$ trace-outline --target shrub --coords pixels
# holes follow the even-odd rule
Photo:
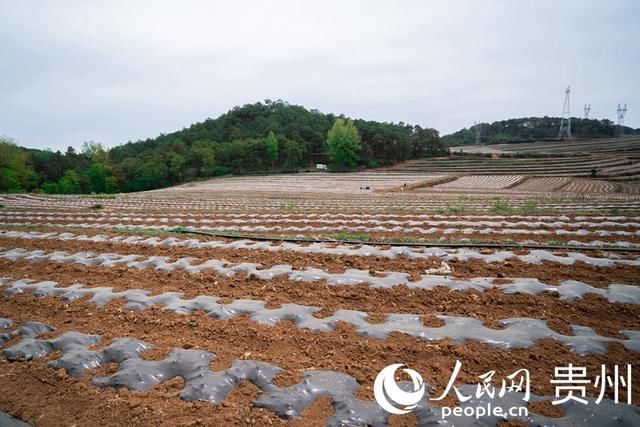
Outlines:
[[[538,202],[533,200],[527,200],[518,210],[520,214],[526,215],[534,213],[537,210],[538,206]]]
[[[495,198],[492,206],[491,211],[498,214],[505,214],[510,213],[512,209],[508,201],[500,198]]]

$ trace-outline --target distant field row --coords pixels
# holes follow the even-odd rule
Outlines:
[[[232,195],[224,194],[201,194],[173,192],[141,194],[133,196],[122,196],[112,199],[60,196],[51,197],[17,196],[0,196],[0,202],[5,208],[20,209],[62,209],[119,211],[144,210],[164,212],[184,210],[206,212],[248,212],[255,211],[316,212],[320,211],[343,212],[431,212],[486,211],[494,209],[494,198],[499,197],[507,200],[511,208],[534,208],[540,211],[586,212],[600,210],[640,210],[640,195],[625,193],[584,193],[550,192],[542,193],[509,189],[496,189],[489,191],[474,189],[470,190],[450,188],[440,189],[434,188],[394,193],[351,195],[314,193],[305,195],[263,194],[259,192]]]
[[[618,183],[601,180],[581,178],[559,177],[529,177],[521,175],[467,175],[441,185],[437,185],[430,189],[425,187],[425,190],[458,189],[463,190],[510,189],[514,191],[549,192],[561,192],[587,194],[592,193],[619,193],[640,194],[640,185],[624,183]]]
[[[585,152],[590,153],[623,153],[636,151],[640,152],[640,138],[636,137],[634,138],[610,139],[604,139],[585,141],[580,141],[544,142],[538,142],[522,144],[509,144],[505,149],[509,151],[530,152],[563,153]]]
[[[445,160],[433,159],[424,159],[407,162],[393,169],[407,173],[438,174],[488,174],[505,175],[523,173],[530,175],[555,176],[592,176],[594,172],[599,177],[610,177],[640,175],[640,162],[622,157],[605,157],[585,156],[576,158],[514,158],[500,159],[482,158],[478,159],[454,158]]]
[[[619,181],[628,181],[640,179],[640,137],[590,140],[550,141],[527,143],[517,143],[453,147],[454,153],[463,152],[467,155],[456,154],[446,159],[418,159],[395,166],[392,170],[407,173],[447,173],[484,175],[489,174],[503,175],[520,174],[561,177],[591,177],[606,178]],[[485,157],[471,157],[474,153]]]
[[[510,152],[560,154],[593,153],[617,153],[626,154],[634,152],[640,152],[640,138],[636,137],[630,137],[626,138],[612,138],[592,140],[550,141],[526,143],[520,143],[498,144],[482,146],[466,146],[454,147],[455,151],[461,150],[465,152],[480,152],[489,153]]]

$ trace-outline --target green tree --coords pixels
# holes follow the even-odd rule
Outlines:
[[[141,181],[138,188],[133,191],[145,190],[165,186],[169,184],[166,179],[168,172],[167,166],[162,162],[156,159],[150,159],[142,165],[139,171]]]
[[[91,141],[85,141],[82,146],[82,152],[87,158],[93,162],[100,163],[107,163],[108,159],[108,153],[102,144]]]
[[[88,180],[89,178],[90,187],[92,192],[101,193],[106,192],[106,187],[105,182],[109,174],[107,169],[104,164],[100,163],[93,163],[86,173]]]
[[[12,193],[24,191],[18,175],[14,170],[8,168],[0,167],[0,191]]]
[[[60,191],[59,184],[52,182],[46,182],[42,184],[42,191],[48,194],[53,194],[60,193]]]
[[[186,161],[185,157],[180,154],[173,153],[168,156],[168,165],[170,178],[173,183],[182,182],[183,180],[183,174]]]
[[[442,156],[448,154],[448,149],[445,147],[440,138],[437,130],[429,128],[424,129],[419,126],[415,126],[412,131],[410,138],[413,159],[414,158]]]
[[[82,192],[80,176],[75,171],[71,170],[67,170],[64,174],[59,184],[59,191],[64,194],[77,194]]]
[[[360,136],[357,129],[351,120],[346,121],[342,118],[338,118],[332,127],[328,132],[327,137],[327,142],[329,153],[331,168],[337,170],[346,170],[351,169],[357,166],[360,159],[361,141]]]
[[[198,140],[193,143],[190,151],[187,157],[187,162],[190,168],[196,169],[196,175],[201,177],[214,175],[216,156],[211,141],[205,140]]]
[[[34,171],[27,166],[27,155],[25,151],[17,145],[13,139],[6,137],[0,137],[0,191],[7,192],[18,192],[26,190],[30,190],[36,177]]]
[[[114,193],[118,192],[119,189],[118,182],[117,178],[114,176],[108,176],[105,180],[105,192],[108,193]]]
[[[273,169],[275,161],[278,159],[278,142],[274,133],[270,131],[265,141],[266,149],[267,160],[271,162],[271,166]]]
[[[284,165],[284,170],[288,172],[292,172],[297,170],[298,168],[302,166],[304,151],[303,147],[298,143],[294,141],[286,141],[284,145],[285,160]]]

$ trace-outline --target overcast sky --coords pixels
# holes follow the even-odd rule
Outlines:
[[[591,103],[591,117],[615,119],[618,101],[629,103],[626,125],[640,128],[640,57],[637,44],[640,39],[640,0],[512,1],[275,1],[52,1],[0,0],[0,135],[9,135],[28,147],[62,149],[91,140],[111,146],[172,131],[221,114],[236,105],[277,98],[323,111],[368,119],[421,124],[447,133],[472,125],[475,119],[484,122],[524,116],[561,115],[565,85],[572,85],[572,115],[581,117],[584,103]]]

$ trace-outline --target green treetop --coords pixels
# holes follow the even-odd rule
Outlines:
[[[278,142],[275,135],[273,131],[270,131],[265,141],[267,160],[271,161],[271,168],[274,164],[278,157]]]
[[[328,132],[327,141],[331,168],[335,170],[346,170],[355,168],[358,164],[360,160],[361,140],[359,133],[357,129],[351,120],[346,121],[339,117]]]

